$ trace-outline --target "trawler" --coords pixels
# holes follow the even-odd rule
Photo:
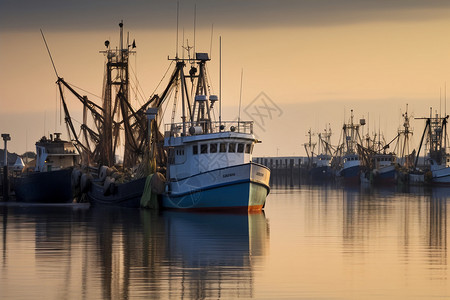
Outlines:
[[[447,133],[447,126],[449,115],[443,117],[437,112],[433,118],[430,108],[430,117],[426,118],[417,118],[420,119],[425,119],[426,123],[415,162],[415,167],[417,167],[418,160],[421,148],[424,142],[424,138],[426,137],[425,144],[427,147],[427,153],[426,160],[428,163],[429,168],[428,172],[425,172],[425,181],[428,183],[440,185],[450,185],[450,155],[447,148],[447,142],[448,138]]]
[[[211,94],[207,80],[206,63],[210,60],[207,53],[195,53],[195,57],[187,59],[175,58],[176,66],[170,81],[160,101],[161,105],[166,99],[165,95],[172,91],[179,91],[174,101],[171,123],[166,124],[164,136],[164,147],[168,154],[166,173],[167,180],[161,203],[163,208],[190,210],[225,210],[254,212],[263,210],[269,190],[270,170],[265,166],[252,162],[252,153],[254,145],[259,142],[253,134],[253,122],[239,120],[231,122],[222,121],[219,110],[219,121],[213,121],[215,103],[221,100],[215,95]],[[181,122],[174,122],[176,103],[181,97]],[[188,75],[184,70],[187,64],[191,66]],[[188,93],[188,84],[193,94]]]
[[[139,207],[148,176],[156,173],[157,165],[164,165],[165,154],[156,147],[162,137],[157,128],[155,119],[158,108],[155,108],[157,94],[151,97],[139,108],[134,108],[131,102],[131,89],[130,84],[133,74],[129,69],[129,56],[135,53],[136,43],[129,40],[129,36],[125,39],[123,29],[123,22],[119,22],[120,34],[118,47],[112,47],[109,40],[104,41],[105,50],[99,52],[105,56],[105,68],[103,89],[101,103],[99,104],[80,94],[75,87],[66,81],[55,72],[58,78],[57,82],[59,89],[69,135],[81,157],[80,167],[72,171],[72,179],[73,187],[80,201],[87,201],[94,205],[100,204],[127,207]],[[71,113],[70,107],[75,104],[68,101],[66,89],[78,100],[82,107],[82,122],[80,128],[76,129]],[[165,180],[158,175],[155,179]],[[124,159],[119,159],[120,154]]]
[[[319,142],[319,148],[318,152],[321,153],[316,156],[315,165],[311,168],[310,173],[311,177],[313,181],[320,181],[334,179],[334,174],[331,167],[332,152],[333,148],[331,144],[331,128],[327,127],[329,128],[325,128],[324,132],[318,134]]]
[[[36,166],[33,172],[23,174],[15,179],[14,189],[17,201],[23,202],[46,203],[64,203],[73,201],[73,196],[71,186],[71,175],[73,168],[79,163],[79,155],[72,143],[61,139],[61,133],[56,133],[48,138],[44,136],[36,143]]]
[[[353,110],[351,110],[351,116],[350,123],[346,123],[343,125],[342,134],[343,141],[338,148],[336,152],[340,162],[338,165],[337,175],[339,179],[341,179],[346,183],[359,183],[360,179],[360,158],[357,152],[357,145],[362,144],[361,137],[359,132],[360,126],[365,126],[365,119],[360,119],[359,124],[355,124],[354,121]]]

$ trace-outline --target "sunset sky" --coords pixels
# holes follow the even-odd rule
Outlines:
[[[254,119],[259,125],[255,127],[256,135],[264,142],[254,149],[257,156],[271,156],[306,155],[302,145],[307,141],[307,131],[321,132],[329,123],[333,131],[332,144],[337,144],[343,121],[348,119],[353,108],[356,120],[363,117],[369,121],[364,130],[371,132],[380,130],[388,141],[394,137],[401,122],[401,114],[408,104],[409,113],[416,117],[428,116],[430,107],[445,110],[446,85],[450,80],[450,1],[378,1],[358,0],[330,1],[316,0],[280,1],[252,0],[204,1],[180,1],[179,42],[181,47],[183,37],[193,44],[194,5],[196,5],[196,48],[198,52],[211,52],[212,59],[209,70],[213,90],[218,93],[218,78],[219,36],[222,36],[222,65],[223,73],[222,90],[224,110],[223,119],[236,119],[238,112],[241,69],[244,70],[241,119]],[[146,98],[152,94],[169,66],[168,56],[174,57],[176,50],[176,1],[29,1],[0,0],[0,132],[12,134],[8,150],[21,154],[27,150],[34,150],[34,144],[42,135],[58,131],[67,136],[64,124],[60,123],[54,72],[39,30],[44,31],[59,75],[67,81],[95,95],[101,95],[104,58],[99,52],[104,49],[104,40],[109,39],[114,46],[118,44],[118,23],[123,20],[125,29],[136,42],[137,48],[131,64]],[[261,106],[261,91],[268,97],[273,113],[263,119],[251,114],[255,106]],[[423,120],[413,120],[414,142],[418,145],[424,125]],[[155,93],[161,93],[164,86],[160,86]],[[137,99],[136,105],[144,101]]]

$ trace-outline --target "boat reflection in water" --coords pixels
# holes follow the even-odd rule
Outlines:
[[[269,234],[268,225],[263,213],[244,215],[176,212],[165,211],[160,214],[146,210],[141,210],[138,218],[127,210],[116,208],[109,208],[116,213],[100,211],[96,219],[99,251],[96,251],[101,264],[103,297],[154,296],[173,298],[182,298],[186,296],[190,298],[221,297],[232,298],[238,296],[251,297],[253,291],[252,266],[258,263],[258,257],[263,257],[267,250]],[[123,221],[125,226],[119,226]]]
[[[234,298],[238,296],[251,297],[254,293],[254,267],[261,263],[268,250],[269,228],[264,213],[246,215],[197,213],[124,209],[119,207],[91,207],[79,204],[63,205],[8,205],[0,206],[3,227],[1,243],[3,249],[2,276],[7,279],[0,281],[1,296],[31,299],[37,294],[47,299],[69,299],[81,296],[88,299],[169,298]]]
[[[77,298],[81,295],[87,299],[170,298],[234,298],[238,296],[252,297],[254,287],[253,271],[267,252],[269,233],[268,223],[263,213],[245,215],[176,212],[126,209],[118,207],[91,207],[79,204],[61,205],[7,204],[0,207],[0,216],[3,220],[1,246],[3,250],[2,269],[0,273],[6,280],[0,280],[0,289],[4,298],[18,298],[31,299],[37,294],[47,299],[66,299]]]

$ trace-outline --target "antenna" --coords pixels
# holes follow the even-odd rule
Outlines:
[[[196,49],[195,51],[196,41],[196,33],[195,35],[196,31],[196,3],[194,6],[194,43],[193,48],[194,52],[194,56],[195,58]]]
[[[47,50],[52,64],[54,70],[57,77],[58,79],[59,77],[59,76],[56,69],[53,59],[51,54],[47,43],[44,35],[42,29],[40,29],[41,34]]]
[[[123,20],[121,20],[120,24],[119,22],[120,32],[120,50],[122,53],[123,47]]]
[[[214,24],[212,24],[211,28],[211,32],[210,45],[210,49],[209,53],[210,55],[210,59],[212,59],[212,48],[213,32],[213,28]]]
[[[222,87],[221,89],[222,81],[222,54],[221,56],[222,51],[221,36],[219,38],[219,131],[222,125],[221,121],[222,121],[221,117],[222,109],[221,102],[222,104]]]
[[[241,75],[240,92],[239,106],[238,123],[238,128],[240,124],[240,117],[241,109],[242,93],[243,77],[243,67],[241,70]]]
[[[44,136],[46,136],[46,111],[44,111]]]
[[[57,121],[58,117],[57,119],[58,111],[58,98],[56,94],[55,96],[55,131],[53,132],[57,132]]]
[[[179,1],[177,1],[177,20],[176,25],[177,23],[176,28],[176,59],[178,59],[178,39],[179,23]]]
[[[28,128],[26,128],[26,136],[25,140],[26,144],[26,149],[25,153],[29,152],[28,151]],[[28,164],[28,155],[27,153],[25,157],[26,161],[26,164]]]

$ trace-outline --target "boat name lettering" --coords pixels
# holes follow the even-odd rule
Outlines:
[[[223,174],[223,178],[225,178],[235,176],[235,173],[230,173],[226,174]]]
[[[256,172],[256,175],[259,176],[264,176],[264,174],[260,172]]]

